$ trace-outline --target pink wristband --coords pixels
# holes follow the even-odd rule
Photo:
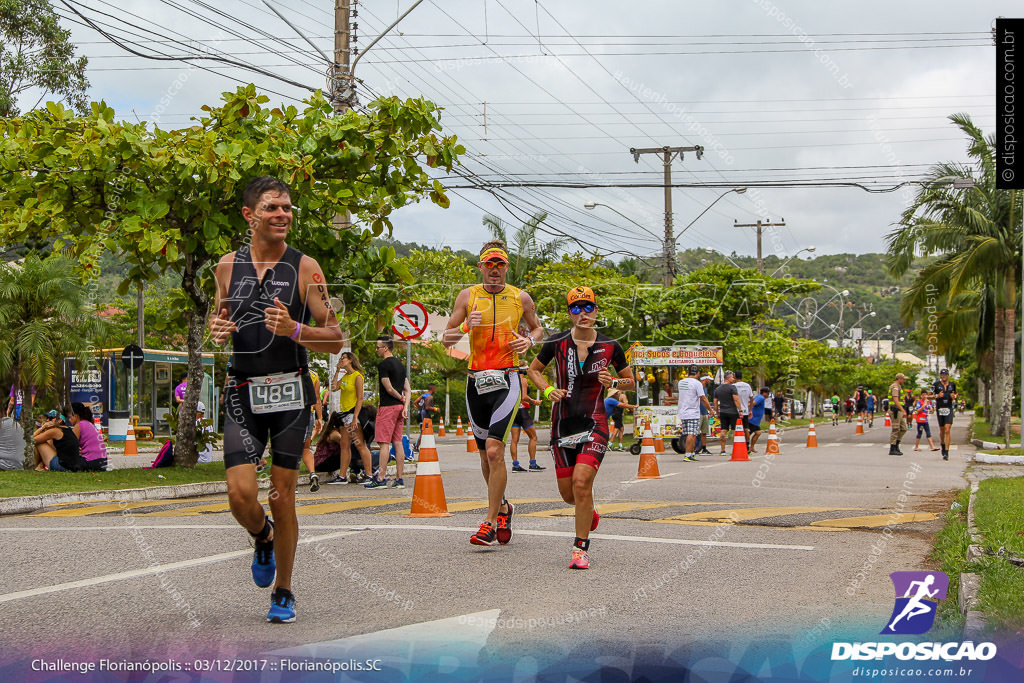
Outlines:
[[[296,322],[296,327],[294,332],[289,337],[289,339],[294,340],[298,337],[301,327],[301,323]]]

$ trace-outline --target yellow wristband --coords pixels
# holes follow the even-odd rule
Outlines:
[[[464,321],[460,325],[458,329],[463,333],[465,334],[469,332],[469,328],[467,323],[468,322]]]
[[[544,399],[548,399],[550,395],[554,390],[553,386],[549,385],[543,392]]]

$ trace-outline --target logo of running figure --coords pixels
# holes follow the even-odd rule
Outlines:
[[[922,571],[900,571],[889,574],[894,586],[896,598],[892,614],[881,634],[901,634],[905,635],[926,633],[933,625],[938,603],[946,598],[949,582],[948,576],[944,572]]]

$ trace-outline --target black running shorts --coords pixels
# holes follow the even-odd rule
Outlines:
[[[516,413],[512,426],[515,428],[528,429],[534,426],[534,422],[529,410],[521,406]]]
[[[608,439],[607,424],[597,425],[590,435],[590,441],[571,447],[563,447],[558,445],[556,440],[553,436],[551,445],[556,471],[556,479],[571,477],[576,464],[585,464],[599,470],[608,446]]]
[[[740,416],[735,414],[729,414],[725,413],[719,415],[721,423],[721,429],[727,431],[732,431],[740,420]]]
[[[258,465],[269,442],[273,465],[294,470],[299,469],[305,442],[311,437],[315,419],[309,407],[275,413],[256,415],[250,409],[248,380],[230,375],[225,390],[224,464],[226,468],[247,464]],[[312,397],[312,382],[307,388],[304,380],[304,393]]]
[[[509,385],[507,389],[492,391],[481,395],[477,393],[475,381],[472,375],[468,377],[465,396],[470,425],[481,454],[485,453],[487,439],[492,438],[503,442],[507,441],[514,420],[521,403],[521,382],[517,368],[504,371],[505,378]]]
[[[946,425],[952,425],[954,416],[954,412],[952,408],[941,408],[936,411],[937,415],[936,415],[939,428]],[[948,410],[948,415],[943,415],[939,412],[943,410]]]

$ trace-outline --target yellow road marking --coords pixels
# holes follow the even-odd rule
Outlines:
[[[317,515],[363,508],[387,505],[398,503],[411,503],[411,498],[401,498],[373,499],[367,499],[329,503],[309,505],[296,508],[297,515]]]
[[[484,500],[473,500],[464,502],[452,503],[447,504],[447,509],[450,513],[484,509],[488,508],[488,501]],[[517,499],[512,501],[514,505],[533,503],[563,503],[561,499],[549,498],[551,499]],[[406,515],[408,511],[400,510],[377,513],[381,515]],[[520,516],[517,512],[516,516]]]
[[[815,527],[837,527],[846,528],[869,527],[882,527],[888,525],[932,520],[938,517],[937,513],[919,512],[915,513],[893,513],[861,516],[815,521],[810,524]]]
[[[82,508],[65,509],[31,514],[27,516],[58,517],[69,517],[86,516],[111,512],[115,512],[127,509],[134,509],[142,507],[153,507],[155,502],[149,501],[144,502],[124,503],[115,503]]]
[[[860,510],[860,508],[814,507],[796,506],[792,507],[775,507],[743,508],[705,511],[678,515],[654,521],[673,523],[705,522],[718,523],[733,521],[742,521],[777,516],[841,510]]]
[[[596,505],[599,514],[604,515],[640,510],[653,509],[676,506],[680,504],[677,503],[605,503]],[[527,513],[522,516],[551,518],[552,517],[570,517],[575,515],[575,507],[562,507],[557,509]]]

